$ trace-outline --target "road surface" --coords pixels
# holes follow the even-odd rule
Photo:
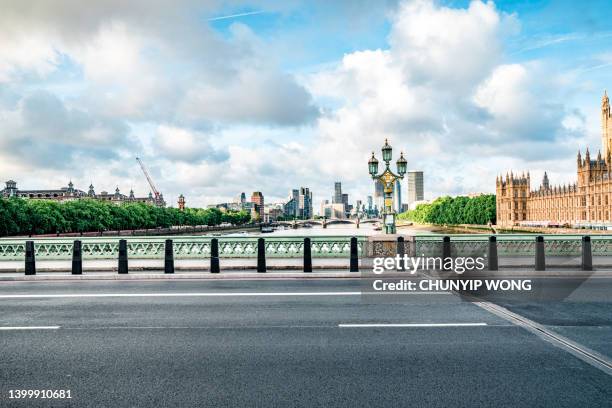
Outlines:
[[[0,287],[0,407],[132,407],[233,406],[450,407],[535,407],[612,407],[612,377],[609,371],[512,321],[451,293],[412,294],[390,303],[365,301],[360,294],[359,280],[320,280],[160,281],[3,282]],[[588,297],[580,301],[533,303],[507,300],[502,306],[608,359],[612,356],[612,308],[609,301],[589,301]],[[10,400],[9,391],[22,389],[71,390],[71,400]],[[611,279],[597,278],[582,290],[612,291]]]

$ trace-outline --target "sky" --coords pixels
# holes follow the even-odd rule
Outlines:
[[[168,203],[175,206],[178,195],[184,193],[188,206],[197,207],[231,200],[242,192],[262,191],[268,202],[283,201],[291,188],[310,187],[316,204],[331,197],[335,181],[341,181],[351,200],[364,199],[374,190],[366,165],[372,150],[378,155],[386,137],[394,149],[394,161],[403,150],[409,169],[425,171],[425,198],[478,192],[493,193],[498,173],[531,171],[533,189],[547,170],[552,184],[572,183],[576,180],[575,157],[579,149],[595,152],[601,147],[600,103],[605,88],[612,88],[612,37],[608,1],[333,1],[279,1],[114,0],[83,2],[79,0],[0,0],[0,180],[16,180],[21,189],[65,187],[69,180],[84,191],[92,182],[97,192],[119,190],[145,196],[150,190],[135,158],[141,157]]]

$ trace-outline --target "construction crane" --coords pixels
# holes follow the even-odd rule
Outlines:
[[[160,199],[160,194],[158,190],[156,188],[149,174],[144,165],[140,159],[140,158],[136,157],[136,159],[140,166],[149,184],[154,195],[156,204],[159,204],[161,200]]]

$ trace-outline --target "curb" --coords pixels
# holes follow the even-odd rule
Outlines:
[[[18,275],[4,276],[0,272],[0,282],[7,281],[92,281],[96,280],[117,281],[162,280],[240,280],[309,279],[392,279],[396,278],[431,279],[445,279],[450,278],[442,276],[414,275],[404,272],[394,272],[381,275],[372,275],[363,270],[359,272],[351,272],[330,268],[324,271],[304,273],[301,269],[297,269],[293,272],[269,272],[265,273],[251,272],[244,272],[238,269],[231,270],[220,273],[197,272],[166,274],[158,268],[152,273],[148,272],[140,273],[130,270],[130,274],[120,274],[107,271],[100,273],[85,273],[81,275],[75,275],[63,273],[28,275],[22,274]],[[537,271],[512,271],[515,273],[501,274],[483,274],[467,276],[458,275],[453,278],[462,279],[510,279],[529,278],[533,279],[552,278],[586,279],[593,278],[612,278],[612,271],[600,271],[588,274],[570,273],[566,270],[544,271]],[[281,270],[287,271],[287,267]]]
[[[287,266],[275,265],[268,265],[266,270],[288,271],[303,271],[303,265],[291,265]],[[129,272],[157,271],[163,271],[163,265],[161,266],[129,266]],[[83,267],[83,272],[112,272],[117,273],[119,267],[114,266],[110,267]],[[175,271],[195,271],[210,272],[210,266],[199,266],[175,266]],[[71,267],[37,267],[35,272],[60,272],[71,273]],[[235,271],[256,271],[257,265],[233,265],[226,270]],[[313,265],[313,270],[340,270],[339,265]],[[25,273],[25,267],[11,268],[0,269],[0,276],[4,273]]]
[[[80,281],[103,280],[127,281],[148,280],[230,280],[249,279],[253,280],[296,279],[320,279],[324,278],[333,279],[361,279],[361,274],[357,272],[322,272],[304,273],[305,272],[275,273],[241,272],[218,274],[202,273],[190,273],[166,274],[161,272],[157,273],[119,274],[106,273],[102,274],[64,275],[65,274],[51,275],[36,275],[0,276],[0,281]]]

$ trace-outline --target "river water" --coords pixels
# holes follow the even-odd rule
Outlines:
[[[272,237],[277,236],[298,236],[302,237],[309,236],[364,236],[377,235],[382,233],[380,230],[376,231],[373,224],[361,224],[359,228],[352,224],[333,224],[323,228],[322,226],[316,225],[310,228],[279,228],[269,233],[263,233],[256,231],[235,232],[226,234],[223,236],[268,236]],[[423,235],[442,232],[439,229],[434,231],[428,228],[407,226],[398,228],[398,234],[407,235]]]

